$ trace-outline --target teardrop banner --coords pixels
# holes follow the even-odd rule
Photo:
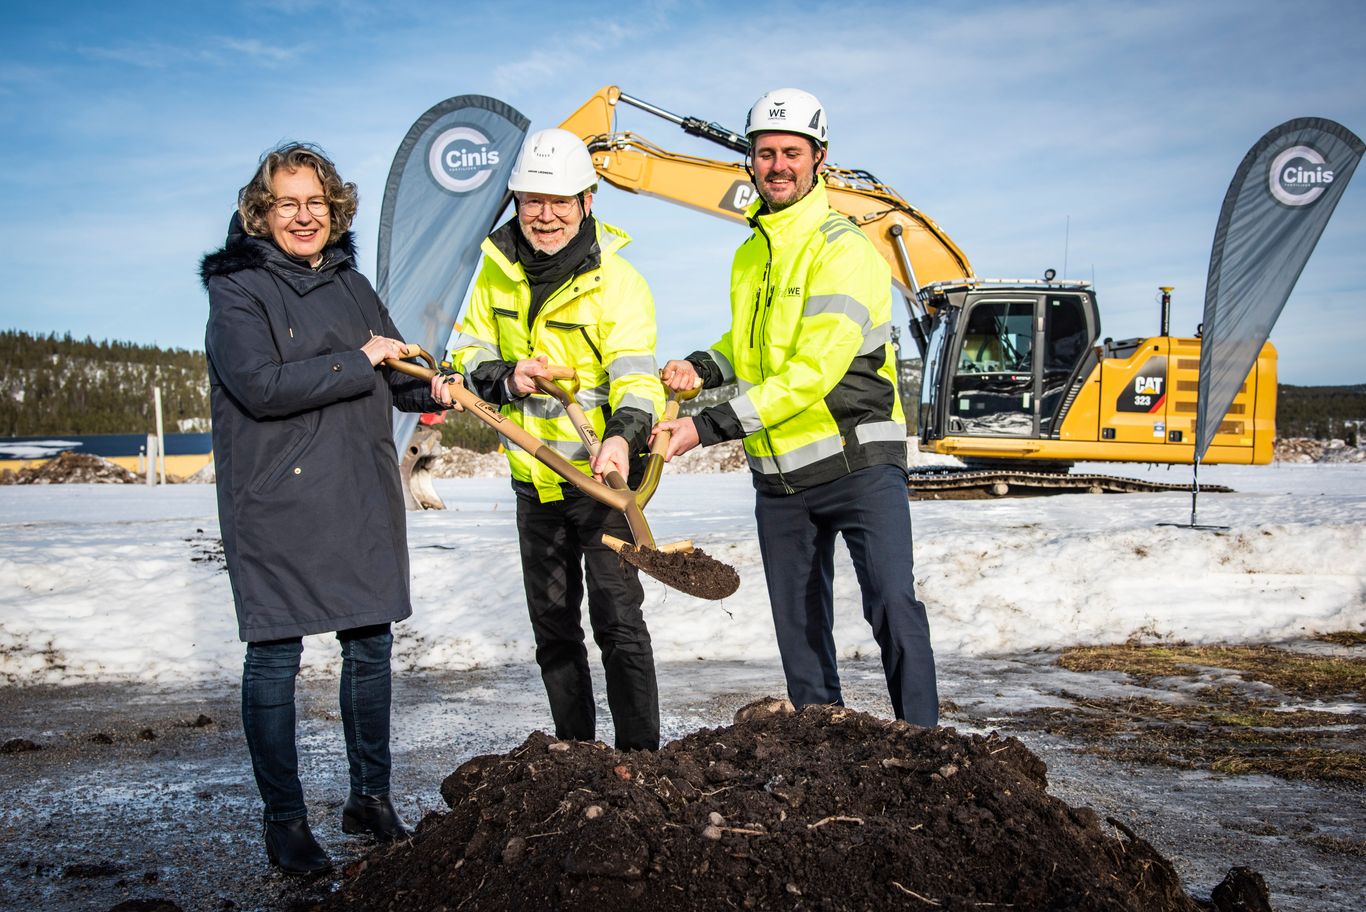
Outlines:
[[[508,205],[507,181],[528,127],[528,119],[507,103],[482,95],[461,95],[442,101],[423,114],[408,131],[395,156],[385,188],[379,229],[376,288],[406,342],[420,344],[427,352],[444,352],[480,258],[479,246]],[[395,412],[394,439],[401,455],[416,425],[416,415]]]
[[[1365,150],[1362,140],[1341,124],[1322,118],[1308,117],[1289,120],[1264,135],[1245,156],[1229,187],[1217,223],[1206,288],[1198,388],[1195,459],[1199,463],[1260,352]]]

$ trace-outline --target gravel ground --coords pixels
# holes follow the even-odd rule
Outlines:
[[[185,910],[289,909],[336,887],[329,879],[304,884],[269,869],[259,842],[259,806],[240,729],[235,681],[162,690],[130,685],[0,689],[0,787],[5,797],[0,822],[0,909],[109,910],[121,902],[169,899]],[[1001,695],[1010,694],[1010,709],[1052,703],[1057,673],[1045,654],[1009,658],[941,660],[941,695],[955,705],[945,722],[962,730],[1014,734],[1048,763],[1051,794],[1120,819],[1171,859],[1191,894],[1204,897],[1233,865],[1248,865],[1263,874],[1280,912],[1359,909],[1363,883],[1359,835],[1366,830],[1366,798],[1359,789],[1254,776],[1236,777],[1114,763],[1081,753],[1065,739],[1013,727]],[[395,682],[395,798],[410,822],[445,807],[436,791],[442,779],[472,755],[508,751],[549,721],[535,669],[511,666],[457,674],[404,675]],[[316,833],[341,865],[365,854],[367,843],[340,833],[339,811],[347,789],[334,677],[301,679],[299,743],[303,778]],[[666,741],[705,726],[728,724],[735,709],[782,686],[779,669],[758,664],[698,662],[659,668]],[[888,716],[880,669],[874,662],[844,662],[845,700],[855,708]],[[1065,686],[1075,691],[1079,677],[1068,672]],[[600,711],[600,735],[608,731],[605,708]]]

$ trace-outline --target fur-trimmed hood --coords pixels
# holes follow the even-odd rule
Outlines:
[[[230,220],[227,238],[224,247],[201,258],[200,275],[203,286],[207,289],[211,278],[255,268],[268,268],[293,285],[311,285],[310,277],[354,264],[356,249],[354,233],[347,231],[324,249],[324,263],[316,270],[282,252],[272,240],[249,236],[243,229],[239,213],[234,211]]]

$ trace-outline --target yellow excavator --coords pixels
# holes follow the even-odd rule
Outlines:
[[[830,166],[823,171],[832,206],[861,228],[890,265],[894,282],[908,306],[911,333],[923,360],[918,436],[922,449],[961,458],[967,470],[914,472],[911,492],[925,497],[991,495],[1076,490],[1127,492],[1189,488],[1185,486],[1069,472],[1075,462],[1192,464],[1201,339],[1169,335],[1171,287],[1161,288],[1160,335],[1118,341],[1102,338],[1096,293],[1088,282],[1059,280],[1050,269],[1038,280],[978,279],[966,255],[931,218],[867,171]],[[722,161],[667,151],[635,133],[615,131],[617,108],[623,103],[673,123],[687,132],[747,156],[750,147],[744,135],[699,118],[678,116],[607,85],[560,125],[585,139],[600,177],[612,186],[741,222],[755,191],[744,161]],[[1273,458],[1277,353],[1266,343],[1201,463],[1266,464]]]

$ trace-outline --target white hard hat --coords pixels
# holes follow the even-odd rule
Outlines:
[[[753,105],[746,119],[745,134],[749,139],[761,132],[783,132],[807,136],[824,145],[828,145],[827,120],[822,104],[814,95],[799,89],[791,88],[781,88],[766,93]]]
[[[561,128],[548,128],[531,134],[525,140],[509,177],[508,189],[514,192],[538,193],[559,196],[573,196],[593,186],[598,181],[591,157],[584,143],[577,135]]]

